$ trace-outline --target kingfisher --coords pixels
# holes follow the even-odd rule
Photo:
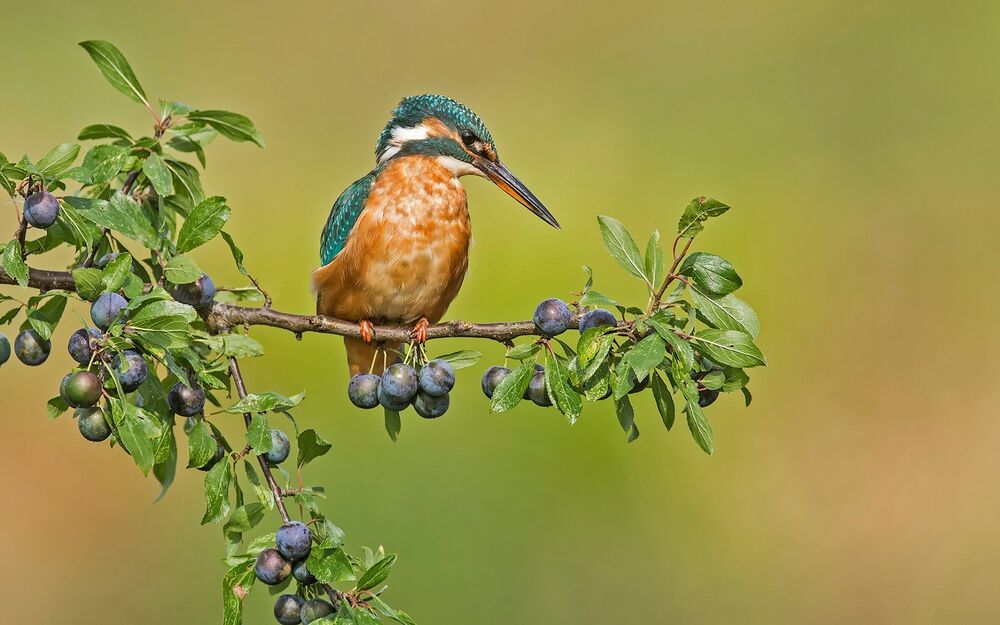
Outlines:
[[[545,222],[558,229],[560,225],[537,197],[500,161],[493,138],[480,117],[462,103],[448,97],[428,94],[403,98],[376,141],[376,168],[349,186],[334,203],[321,236],[321,266],[312,273],[318,314],[358,322],[361,338],[344,337],[351,375],[372,370],[379,374],[392,360],[399,345],[376,345],[372,326],[383,323],[413,325],[412,341],[423,344],[429,324],[438,322],[458,293],[466,273],[472,233],[466,193],[459,179],[468,175],[485,177]],[[384,357],[376,358],[380,349]]]

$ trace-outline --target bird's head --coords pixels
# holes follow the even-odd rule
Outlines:
[[[475,175],[487,178],[548,224],[558,228],[558,222],[530,190],[499,160],[495,144],[489,131],[478,116],[466,106],[450,98],[438,95],[421,95],[404,98],[393,112],[393,116],[380,135],[376,147],[376,157],[379,165],[398,155],[422,155],[435,157],[456,176]]]

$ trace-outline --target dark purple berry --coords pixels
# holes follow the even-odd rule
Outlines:
[[[409,405],[409,401],[401,401],[388,396],[385,391],[385,385],[380,385],[377,394],[379,404],[388,410],[396,412],[400,412],[406,409]]]
[[[45,191],[37,191],[26,198],[24,202],[23,211],[25,219],[32,226],[45,229],[54,224],[58,217],[60,209],[59,200],[53,195]]]
[[[272,429],[270,433],[272,446],[270,450],[265,454],[265,458],[270,464],[275,465],[282,463],[288,458],[290,451],[290,442],[287,436],[281,431],[277,429]]]
[[[447,393],[440,396],[429,395],[423,391],[419,391],[413,403],[414,408],[418,415],[424,418],[429,419],[440,417],[448,410],[450,403],[450,397]]]
[[[699,391],[698,405],[703,408],[707,407],[716,401],[720,395],[720,391],[717,389],[707,389]]]
[[[107,330],[115,320],[122,313],[127,314],[126,310],[128,303],[126,299],[117,293],[112,292],[102,294],[92,303],[90,312],[92,320],[96,326],[102,330]]]
[[[127,393],[132,392],[139,388],[147,378],[148,374],[148,366],[144,357],[137,350],[124,350],[121,355],[116,354],[112,363],[123,391]]]
[[[178,381],[170,390],[167,398],[169,407],[176,415],[188,417],[193,416],[199,413],[203,410],[205,403],[205,393],[200,387],[196,386],[190,387]]]
[[[614,314],[607,310],[603,309],[595,309],[585,313],[581,318],[579,326],[580,333],[584,333],[586,330],[597,327],[611,326],[612,327],[617,326],[617,319]]]
[[[408,404],[416,395],[418,388],[418,382],[416,373],[413,367],[402,363],[397,363],[388,367],[382,377],[380,387],[380,393],[395,403]]]
[[[301,610],[300,617],[303,625],[308,625],[312,622],[335,614],[337,610],[336,606],[322,599],[313,599],[305,602]]]
[[[492,366],[487,369],[482,378],[481,384],[483,392],[488,398],[492,398],[496,389],[507,375],[511,373],[511,369],[500,366]]]
[[[277,621],[282,625],[298,625],[301,621],[300,613],[305,601],[303,598],[297,595],[283,594],[276,600],[274,608],[274,615]]]
[[[284,581],[291,573],[291,565],[277,549],[270,548],[262,551],[257,557],[254,568],[257,579],[268,585],[277,585]]]
[[[536,309],[533,319],[536,326],[542,335],[552,337],[561,334],[567,330],[572,319],[572,315],[567,305],[559,299],[551,298],[540,303]]]
[[[187,284],[178,285],[174,287],[172,294],[175,300],[192,306],[196,308],[203,308],[207,307],[211,304],[215,297],[216,289],[213,281],[207,274],[203,273],[198,279],[191,283]]]
[[[7,336],[0,332],[0,365],[2,365],[9,360],[11,353],[11,347],[10,342]]]
[[[94,342],[102,337],[101,333],[97,329],[91,328],[82,328],[73,333],[68,340],[67,349],[72,358],[78,363],[82,365],[88,365],[93,357],[94,349]]]
[[[442,360],[436,359],[428,362],[421,368],[418,377],[419,389],[428,395],[438,397],[444,396],[453,389],[455,382],[455,371],[453,366],[449,362]]]
[[[317,579],[309,570],[307,566],[306,560],[303,559],[293,565],[292,575],[300,584],[307,585],[316,583]]]
[[[108,424],[102,411],[97,408],[90,408],[80,412],[77,418],[79,431],[88,440],[94,442],[99,442],[105,440],[110,436],[112,432],[111,428]]]
[[[20,332],[15,339],[14,346],[14,352],[18,359],[23,363],[30,366],[36,366],[42,364],[48,357],[51,350],[51,342],[42,338],[33,328]]]
[[[290,561],[300,560],[307,557],[311,550],[312,537],[309,528],[304,523],[297,521],[292,521],[279,528],[276,534],[276,542],[279,552]]]
[[[351,379],[348,388],[348,395],[351,402],[356,406],[360,408],[367,409],[375,408],[379,404],[378,395],[378,391],[380,383],[380,377],[374,374],[368,373],[354,375]]]
[[[537,406],[547,407],[552,405],[547,393],[545,382],[545,375],[544,371],[536,371],[530,379],[527,391],[527,398],[534,402]]]
[[[60,390],[61,395],[68,405],[75,407],[82,407],[86,408],[94,406],[102,395],[102,385],[97,375],[89,371],[76,371],[65,378]]]

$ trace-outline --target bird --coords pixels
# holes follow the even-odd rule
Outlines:
[[[423,94],[402,99],[376,141],[375,168],[346,188],[333,205],[320,238],[320,265],[311,276],[318,314],[359,323],[360,338],[344,337],[350,373],[381,372],[394,361],[400,345],[375,343],[374,324],[413,325],[412,341],[425,343],[428,325],[439,322],[461,288],[468,267],[472,230],[466,193],[459,178],[475,175],[489,180],[546,223],[558,229],[559,223],[544,205],[499,159],[495,142],[482,120],[468,106],[443,95]]]

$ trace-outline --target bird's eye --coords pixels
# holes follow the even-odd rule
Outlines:
[[[475,143],[479,141],[478,137],[474,133],[469,130],[465,129],[460,132],[460,135],[465,146],[471,148],[473,147]]]

